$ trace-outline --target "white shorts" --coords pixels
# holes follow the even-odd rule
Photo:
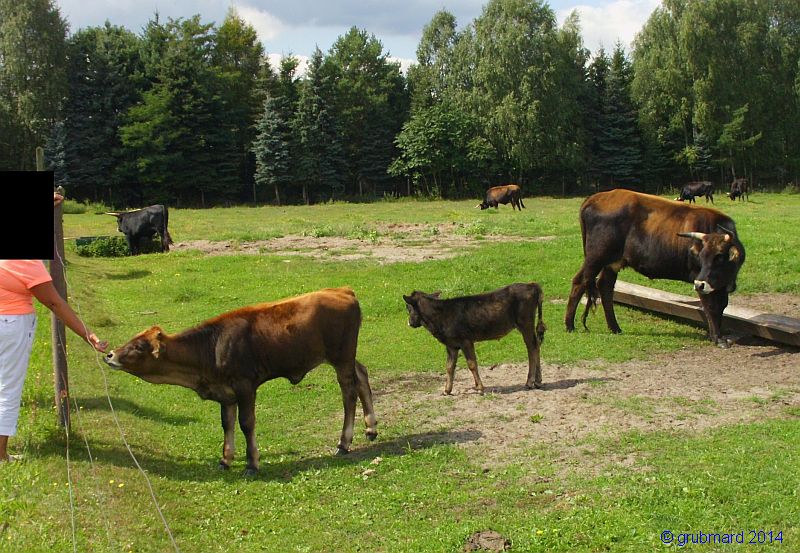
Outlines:
[[[17,425],[20,409],[21,398],[36,327],[36,315],[32,313],[23,315],[0,315],[0,435],[11,436],[16,434]]]

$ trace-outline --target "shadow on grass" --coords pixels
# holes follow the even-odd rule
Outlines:
[[[151,271],[138,269],[131,269],[126,272],[122,273],[106,273],[105,278],[109,280],[131,280],[143,278],[152,275]]]
[[[112,397],[111,402],[115,412],[127,412],[141,418],[177,426],[183,425],[199,421],[202,417],[175,416],[166,413],[161,410],[148,408],[126,399]],[[80,407],[86,410],[102,411],[111,412],[108,397],[102,397],[82,397],[74,398]],[[53,409],[53,395],[37,394],[30,403],[41,409]],[[74,404],[71,398],[69,407],[74,411]]]
[[[596,383],[619,380],[617,378],[607,377],[591,377],[589,378],[582,378],[566,379],[550,382],[544,382],[541,389],[537,390],[532,390],[528,388],[523,384],[504,386],[495,386],[487,387],[488,392],[500,394],[509,394],[524,391],[535,393],[544,391],[559,390],[563,390],[571,388],[584,383]]]
[[[428,432],[404,435],[387,441],[381,441],[380,437],[373,443],[361,443],[347,455],[337,457],[332,446],[329,453],[301,458],[282,459],[295,452],[275,453],[269,456],[280,460],[271,461],[263,452],[259,474],[247,480],[289,482],[296,476],[307,471],[333,469],[357,464],[365,460],[380,457],[397,457],[439,445],[466,443],[479,439],[483,433],[473,430]],[[213,455],[222,453],[209,451],[209,458],[205,461],[174,457],[165,457],[164,451],[155,451],[147,443],[133,443],[129,440],[130,447],[142,467],[148,474],[179,481],[203,482],[220,480],[235,483],[244,479],[245,456],[241,447],[231,470],[220,470],[218,463],[219,457]],[[136,467],[124,443],[112,444],[90,439],[89,444],[94,462],[127,469]],[[37,455],[44,457],[63,457],[65,448],[64,434],[54,428],[43,441]],[[70,448],[73,463],[88,461],[85,445],[81,444]]]

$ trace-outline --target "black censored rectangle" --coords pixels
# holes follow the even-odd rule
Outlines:
[[[54,207],[53,203],[54,175],[52,171],[0,171],[0,205],[4,207],[0,222],[0,259],[54,259]]]

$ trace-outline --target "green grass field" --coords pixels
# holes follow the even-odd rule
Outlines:
[[[363,319],[358,358],[368,366],[379,418],[379,439],[368,444],[359,426],[350,457],[331,456],[341,428],[341,397],[331,368],[321,366],[296,387],[281,379],[260,387],[256,417],[262,469],[254,479],[243,479],[243,438],[237,430],[238,455],[231,472],[216,469],[222,441],[218,406],[181,387],[151,385],[124,373],[112,373],[73,335],[68,336],[73,415],[69,437],[55,425],[48,314],[42,310],[24,394],[18,435],[11,440],[11,451],[26,456],[22,463],[0,466],[0,551],[173,551],[145,479],[126,448],[126,442],[151,481],[153,494],[181,551],[372,552],[460,551],[470,533],[491,528],[511,539],[514,551],[653,551],[662,548],[661,532],[782,531],[779,549],[800,551],[800,407],[790,406],[758,422],[723,426],[700,432],[680,431],[628,432],[611,440],[600,434],[589,439],[595,451],[636,452],[636,463],[593,472],[565,463],[558,448],[532,445],[522,454],[488,468],[479,448],[459,446],[470,437],[419,430],[427,411],[400,414],[382,409],[380,392],[401,377],[426,376],[443,386],[445,350],[425,330],[409,328],[401,293],[441,290],[444,296],[476,293],[518,281],[537,281],[544,285],[548,334],[541,354],[546,364],[617,363],[691,347],[708,349],[703,329],[618,307],[622,335],[610,336],[599,312],[589,318],[590,332],[565,333],[562,318],[571,278],[582,262],[577,212],[581,199],[529,198],[523,212],[472,209],[476,201],[397,202],[170,211],[170,230],[175,240],[260,240],[290,235],[370,238],[391,233],[389,224],[456,224],[479,245],[456,258],[381,265],[369,259],[355,261],[275,255],[206,256],[190,251],[117,258],[77,257],[73,240],[66,245],[70,302],[97,333],[116,347],[154,323],[173,333],[234,307],[281,298],[329,286],[351,285],[362,303]],[[800,295],[800,194],[754,194],[750,203],[718,199],[717,205],[736,220],[747,254],[736,295],[770,292]],[[477,345],[480,367],[526,360],[523,341],[514,333],[500,341]],[[118,234],[112,217],[88,213],[64,216],[66,237]],[[625,270],[622,279],[689,294],[685,283],[653,282]],[[490,236],[499,234],[524,237],[554,236],[545,242],[492,242]],[[696,551],[729,551],[730,545],[687,546]],[[603,386],[595,385],[586,394],[603,395]],[[460,378],[466,378],[463,358],[459,362]],[[524,414],[535,426],[537,413]]]

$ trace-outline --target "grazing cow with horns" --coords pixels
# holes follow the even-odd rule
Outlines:
[[[483,202],[474,207],[484,210],[490,207],[494,207],[499,209],[499,204],[505,205],[511,203],[513,212],[515,207],[520,210],[526,206],[522,203],[521,192],[521,186],[514,184],[499,186],[488,189]]]
[[[738,198],[742,200],[748,200],[749,196],[749,189],[748,182],[746,178],[737,178],[732,181],[730,190],[729,194],[729,198],[734,201]]]
[[[376,421],[367,370],[356,358],[357,341],[361,322],[361,310],[353,291],[347,287],[322,290],[280,301],[241,308],[215,317],[179,334],[167,335],[158,326],[142,332],[120,348],[107,354],[106,363],[149,382],[179,385],[193,390],[203,399],[220,402],[224,442],[220,468],[229,469],[234,457],[234,435],[238,408],[238,422],[246,438],[247,452],[246,474],[253,475],[259,468],[259,455],[255,437],[255,405],[257,388],[266,381],[281,377],[287,378],[293,385],[299,383],[309,371],[325,361],[334,367],[344,401],[344,423],[336,454],[346,454],[351,447],[357,398],[361,400],[368,439],[373,440],[377,436]]]
[[[613,291],[618,272],[627,266],[652,279],[670,279],[692,283],[699,296],[708,325],[709,338],[723,347],[728,346],[721,334],[722,313],[728,303],[728,295],[735,290],[737,274],[745,259],[745,250],[737,235],[734,220],[714,209],[674,203],[660,197],[619,189],[595,194],[584,201],[580,209],[580,219],[585,259],[582,267],[573,278],[565,319],[566,329],[573,332],[575,314],[581,297],[586,293],[589,300],[582,318],[584,328],[590,306],[594,305],[599,294],[608,327],[614,333],[621,333],[613,308]]]
[[[694,182],[689,182],[683,186],[679,195],[676,201],[689,201],[689,203],[695,203],[695,197],[704,196],[707,202],[710,200],[712,204],[714,203],[713,196],[713,183],[709,181],[692,181]]]
[[[141,250],[141,240],[151,240],[156,233],[160,236],[161,252],[169,252],[169,246],[173,242],[168,230],[168,210],[166,206],[158,204],[136,210],[125,212],[111,212],[106,214],[116,216],[118,223],[118,230],[124,234],[131,254],[136,256]]]

